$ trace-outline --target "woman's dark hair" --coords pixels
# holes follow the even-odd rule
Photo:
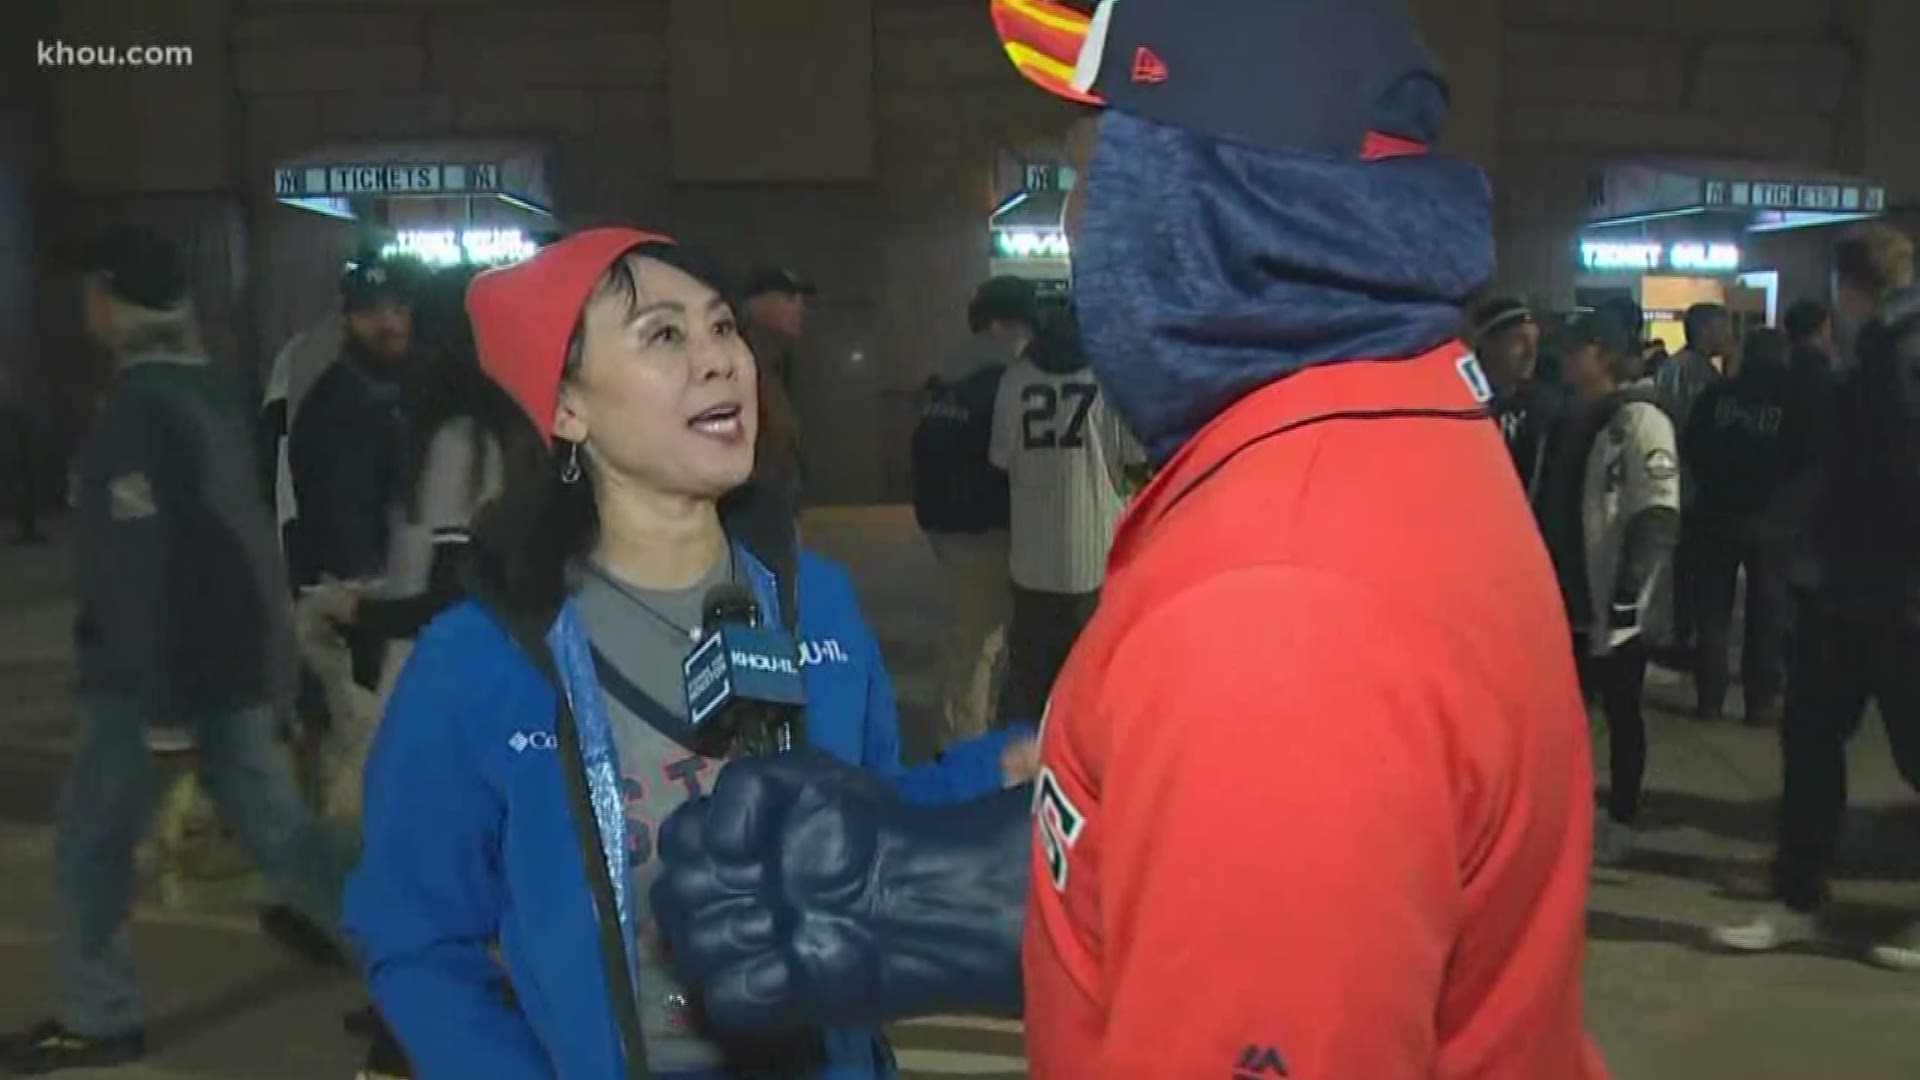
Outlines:
[[[464,292],[476,271],[463,267],[437,271],[424,287],[415,309],[416,356],[408,369],[406,390],[409,416],[408,474],[404,490],[410,493],[408,513],[417,516],[422,476],[432,442],[450,421],[469,421],[475,443],[469,482],[474,491],[484,482],[488,445],[505,443],[507,431],[523,420],[510,396],[482,372],[473,333],[464,309]]]
[[[599,519],[589,476],[583,475],[573,484],[562,481],[562,472],[574,452],[572,446],[556,438],[550,448],[524,413],[515,405],[512,420],[501,438],[505,467],[505,488],[476,525],[475,585],[490,602],[503,606],[509,617],[537,621],[544,626],[566,597],[568,566],[587,555],[598,541]],[[734,280],[712,260],[689,248],[652,242],[630,250],[613,262],[597,281],[588,299],[617,295],[633,308],[641,304],[640,287],[630,260],[635,254],[676,268],[713,288],[738,311],[738,295]],[[568,342],[561,378],[563,384],[578,377],[584,360],[584,302]],[[577,459],[583,472],[591,467],[582,453]]]

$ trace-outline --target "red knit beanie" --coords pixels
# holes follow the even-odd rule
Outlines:
[[[671,238],[630,228],[614,227],[583,231],[546,247],[526,261],[480,274],[468,286],[466,302],[483,370],[521,406],[545,441],[551,444],[559,390],[569,340],[597,281],[625,252],[644,244],[673,244]]]

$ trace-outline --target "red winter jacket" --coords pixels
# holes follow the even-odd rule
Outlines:
[[[1495,426],[1486,420],[1475,374],[1457,343],[1410,361],[1320,365],[1273,383],[1227,409],[1180,451],[1130,510],[1115,544],[1100,609],[1060,678],[1044,729],[1025,961],[1029,1050],[1034,1076],[1266,1080],[1598,1080],[1606,1070],[1582,1029],[1580,988],[1593,790],[1586,727],[1555,577]]]

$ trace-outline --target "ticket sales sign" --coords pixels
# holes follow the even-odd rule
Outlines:
[[[1738,245],[1730,243],[1691,241],[1668,243],[1653,241],[1618,241],[1584,240],[1579,247],[1583,269],[1594,272],[1655,272],[1667,270],[1683,273],[1723,274],[1737,272],[1742,264],[1742,252]]]
[[[308,165],[275,168],[273,181],[276,198],[372,197],[498,194],[501,190],[501,166],[497,163],[368,163]]]

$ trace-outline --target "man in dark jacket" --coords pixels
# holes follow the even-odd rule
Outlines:
[[[1008,365],[1023,355],[1035,332],[1038,316],[1035,287],[1023,278],[1001,277],[984,282],[968,307],[970,337],[964,346],[945,357],[925,387],[920,421],[912,439],[915,516],[940,563],[947,600],[947,625],[941,664],[942,746],[982,733],[991,718],[993,671],[1005,645],[1005,629],[1011,611],[1008,478],[989,459],[996,399]]]
[[[1790,306],[1783,320],[1789,351],[1789,370],[1804,392],[1818,392],[1823,399],[1830,396],[1835,374],[1836,347],[1832,314],[1826,305],[1814,300],[1802,300]]]
[[[1920,288],[1915,287],[1913,241],[1887,226],[1874,225],[1840,242],[1835,253],[1836,309],[1843,320],[1858,326],[1858,364],[1837,384],[1816,533],[1820,579],[1800,617],[1782,740],[1785,780],[1774,882],[1777,901],[1750,923],[1718,929],[1713,939],[1724,948],[1764,952],[1821,932],[1820,916],[1846,803],[1846,746],[1871,700],[1878,704],[1898,768],[1909,783],[1920,787],[1920,607],[1920,439],[1920,395]],[[1872,961],[1897,970],[1920,971],[1920,936],[1911,931],[1870,951]]]
[[[63,919],[58,957],[58,1017],[0,1043],[0,1073],[39,1075],[69,1068],[102,1068],[137,1060],[145,1051],[143,1020],[126,923],[132,898],[134,847],[151,823],[159,792],[150,747],[163,737],[198,748],[203,782],[266,876],[298,910],[273,908],[262,922],[269,932],[303,946],[332,947],[344,868],[305,813],[278,743],[280,707],[286,699],[293,656],[284,582],[271,520],[258,490],[249,406],[232,380],[200,351],[184,265],[171,245],[144,231],[120,228],[103,236],[87,252],[83,293],[87,333],[114,354],[118,372],[81,464],[76,573],[80,611],[76,634],[81,741],[59,814],[55,877]]]
[[[1731,317],[1724,305],[1707,303],[1693,305],[1684,316],[1687,346],[1663,366],[1655,382],[1660,402],[1679,433],[1688,430],[1697,401],[1707,388],[1724,378],[1735,342]],[[1680,541],[1674,557],[1671,596],[1671,661],[1683,668],[1691,664],[1697,631],[1698,596],[1695,584],[1696,532],[1689,519],[1695,486],[1690,476],[1691,466],[1683,457],[1683,512]]]
[[[1474,312],[1473,348],[1495,392],[1493,410],[1529,501],[1537,507],[1541,486],[1545,476],[1550,436],[1568,407],[1563,389],[1535,378],[1542,332],[1531,310],[1517,299],[1494,299],[1483,304]]]
[[[1832,313],[1824,303],[1805,299],[1790,306],[1784,320],[1790,349],[1789,368],[1791,391],[1807,429],[1809,460],[1783,481],[1768,512],[1776,530],[1789,537],[1786,573],[1791,601],[1790,624],[1809,606],[1819,577],[1815,526],[1822,489],[1821,463],[1825,460],[1830,439],[1837,352]]]
[[[402,402],[402,372],[412,349],[413,294],[417,276],[415,268],[403,261],[350,263],[342,282],[345,336],[341,361],[330,366],[307,393],[289,433],[288,458],[298,509],[289,561],[295,584],[305,586],[329,579],[350,580],[378,578],[383,573],[394,509],[403,495],[408,430]]]
[[[1774,330],[1758,330],[1748,336],[1735,376],[1709,386],[1698,400],[1682,438],[1682,459],[1690,462],[1696,490],[1691,511],[1695,542],[1695,586],[1699,621],[1695,671],[1699,714],[1703,719],[1719,719],[1729,687],[1729,636],[1737,582],[1742,569],[1746,576],[1745,638],[1741,671],[1747,723],[1768,727],[1779,719],[1789,601],[1787,570],[1794,534],[1773,508],[1784,486],[1813,462],[1812,422],[1789,368],[1785,336]]]

